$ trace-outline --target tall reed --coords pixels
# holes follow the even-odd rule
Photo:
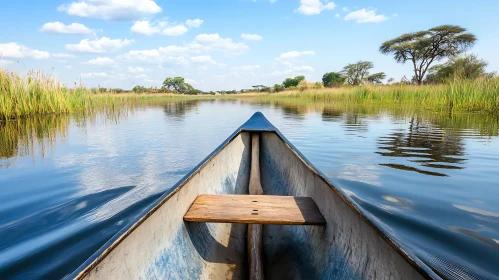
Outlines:
[[[39,71],[30,71],[24,76],[20,76],[19,74],[0,69],[0,120],[6,120],[35,115],[67,113],[82,112],[99,108],[103,108],[112,107],[121,103],[129,104],[143,97],[136,95],[96,94],[85,88],[70,89],[63,87],[58,79]]]
[[[476,111],[499,112],[499,78],[494,79],[482,78],[474,80],[470,80],[458,78],[454,78],[446,84],[434,85],[424,85],[420,86],[412,85],[369,85],[357,87],[347,87],[327,89],[316,89],[301,91],[290,91],[264,95],[260,95],[253,97],[262,100],[293,100],[296,102],[306,102],[356,104],[390,106],[403,106],[411,108],[420,108],[441,111],[457,110],[462,111]]]

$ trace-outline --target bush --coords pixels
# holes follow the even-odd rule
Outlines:
[[[273,91],[275,92],[279,92],[284,90],[284,86],[283,86],[279,84],[275,84],[273,87]]]
[[[138,86],[136,86],[131,90],[134,91],[136,93],[143,93],[147,92],[147,89],[145,87],[137,85]]]
[[[324,86],[322,82],[316,82],[313,84],[313,88],[315,89],[319,89],[324,88]]]
[[[312,84],[305,80],[303,80],[299,82],[297,88],[298,90],[302,91],[313,88],[313,84]]]

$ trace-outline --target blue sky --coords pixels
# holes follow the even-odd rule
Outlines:
[[[248,88],[256,84],[271,85],[282,82],[285,78],[303,74],[309,81],[319,81],[325,72],[341,70],[344,65],[361,60],[374,61],[375,72],[383,71],[397,80],[403,76],[412,77],[411,66],[398,64],[389,56],[379,54],[378,49],[380,44],[401,34],[425,29],[444,24],[460,25],[476,35],[480,41],[469,51],[488,61],[490,71],[499,71],[499,57],[496,52],[499,47],[499,2],[495,0],[481,0],[473,2],[458,0],[381,1],[367,0],[341,0],[328,2],[324,0],[228,0],[212,1],[190,0],[80,0],[75,2],[62,0],[27,1],[19,0],[2,2],[2,16],[0,20],[0,66],[23,74],[32,69],[39,69],[59,77],[64,84],[71,86],[82,81],[85,86],[118,87],[128,89],[135,85],[160,86],[166,76],[183,76],[197,88],[207,90]]]

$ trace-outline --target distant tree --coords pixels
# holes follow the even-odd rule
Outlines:
[[[301,91],[303,91],[307,89],[313,88],[313,84],[312,84],[305,80],[301,80],[297,86],[297,90],[298,89]]]
[[[411,83],[405,75],[401,78],[400,83],[401,84],[405,84],[407,85]]]
[[[358,62],[353,64],[349,64],[343,68],[342,72],[341,73],[346,76],[346,82],[350,85],[358,85],[362,84],[365,79],[369,76],[369,70],[373,68],[374,67],[372,62],[366,61],[360,61]]]
[[[421,84],[425,75],[433,62],[438,61],[444,58],[458,55],[472,46],[477,40],[474,34],[466,33],[467,30],[461,27],[452,25],[443,25],[425,31],[421,31],[413,33],[404,34],[394,39],[384,42],[380,47],[380,52],[384,54],[393,54],[396,61],[400,63],[411,61],[413,65],[414,77],[417,83]]]
[[[389,84],[393,83],[395,80],[393,77],[391,78],[389,78],[387,82]]]
[[[367,77],[367,81],[370,83],[375,84],[381,84],[384,79],[386,78],[386,74],[384,72],[380,72],[378,73],[372,74]]]
[[[305,76],[301,75],[302,76],[297,76],[293,78],[287,78],[283,81],[283,85],[285,88],[296,87],[297,87],[300,82],[304,80],[305,80]]]
[[[267,86],[263,85],[255,85],[253,86],[252,86],[254,90],[259,91],[266,91]]]
[[[324,86],[322,82],[316,82],[312,84],[312,88],[317,89],[325,88],[324,87]]]
[[[479,58],[475,55],[471,54],[463,57],[454,57],[445,63],[440,65],[436,65],[430,68],[426,77],[425,82],[430,83],[440,83],[454,76],[465,79],[476,79],[480,77],[487,77],[492,78],[496,73],[487,73],[486,68],[488,64],[487,62]]]
[[[144,93],[148,90],[145,87],[138,85],[136,86],[131,90],[134,91],[136,93]]]
[[[275,84],[273,87],[273,91],[275,92],[279,92],[284,90],[284,86],[283,86],[279,84]]]
[[[169,77],[164,80],[162,89],[167,89],[173,91],[184,94],[184,93],[188,93],[194,89],[190,84],[186,83],[184,78],[182,77]]]
[[[322,81],[325,87],[338,87],[345,82],[346,77],[344,77],[341,73],[335,72],[327,72],[329,73],[325,73],[322,78]]]

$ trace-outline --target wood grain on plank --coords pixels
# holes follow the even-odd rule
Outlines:
[[[321,225],[326,223],[312,198],[306,197],[279,196],[261,195],[201,195],[196,198],[193,204],[184,217],[184,220],[194,222],[235,223],[260,224],[301,225]]]
[[[249,271],[249,279],[254,280],[264,280],[263,257],[263,224],[248,224],[248,249]],[[260,137],[259,133],[252,133],[252,144],[251,165],[249,185],[249,190],[248,188],[249,195],[263,195],[263,189],[261,185],[260,170]]]

